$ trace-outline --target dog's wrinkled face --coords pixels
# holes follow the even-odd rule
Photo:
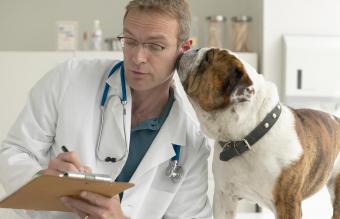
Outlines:
[[[250,100],[254,93],[253,83],[249,77],[241,61],[229,52],[229,51],[216,48],[205,48],[198,50],[190,50],[183,54],[178,63],[177,70],[182,83],[187,95],[200,105],[202,109],[208,112],[220,109],[223,109],[233,104]]]

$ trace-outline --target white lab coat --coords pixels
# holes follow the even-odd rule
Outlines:
[[[126,160],[127,156],[122,161],[114,163],[103,162],[96,159],[95,152],[100,122],[100,102],[105,82],[110,84],[109,103],[105,111],[105,118],[102,141],[98,156],[103,159],[108,156],[119,157],[124,153],[125,147],[123,128],[122,106],[117,95],[121,96],[121,83],[118,71],[108,79],[108,74],[116,62],[111,60],[80,60],[74,59],[58,66],[46,75],[33,87],[23,110],[4,141],[0,153],[0,180],[7,192],[12,192],[29,180],[38,171],[47,167],[49,160],[62,152],[60,147],[65,144],[69,149],[78,153],[83,164],[91,167],[93,172],[109,174],[114,178],[119,174]],[[136,185],[125,192],[121,207],[128,218],[211,218],[210,204],[207,198],[207,160],[209,153],[209,148],[206,140],[199,131],[199,127],[186,112],[180,96],[175,88],[175,101],[168,117],[130,181]],[[184,175],[179,183],[173,183],[165,174],[165,170],[171,158],[175,153],[171,143],[182,145],[181,161],[184,171]],[[71,213],[49,212],[19,211],[20,214],[30,218],[78,218]],[[131,117],[131,90],[127,87],[128,100],[126,122],[127,144],[129,146]]]

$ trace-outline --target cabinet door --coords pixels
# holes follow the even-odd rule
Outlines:
[[[285,91],[284,95],[290,97],[290,96],[311,97],[340,97],[340,71],[340,37],[327,37],[305,36],[284,36],[284,61]]]

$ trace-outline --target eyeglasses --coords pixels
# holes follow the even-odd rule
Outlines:
[[[156,43],[142,43],[132,38],[119,36],[117,38],[120,42],[123,49],[130,50],[131,52],[134,48],[135,49],[141,44],[143,48],[144,49],[150,53],[150,54],[157,55],[159,54],[167,48]]]

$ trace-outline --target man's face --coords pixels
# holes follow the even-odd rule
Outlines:
[[[171,81],[172,77],[171,77],[177,57],[183,50],[177,46],[178,24],[176,19],[168,16],[155,13],[145,12],[134,9],[128,12],[123,24],[123,36],[139,41],[140,45],[132,47],[126,45],[124,49],[124,60],[126,79],[129,86],[136,91],[143,91],[150,90],[157,87],[165,85]],[[160,51],[155,51],[151,48],[145,47],[140,43],[154,44],[161,45],[164,49]]]

